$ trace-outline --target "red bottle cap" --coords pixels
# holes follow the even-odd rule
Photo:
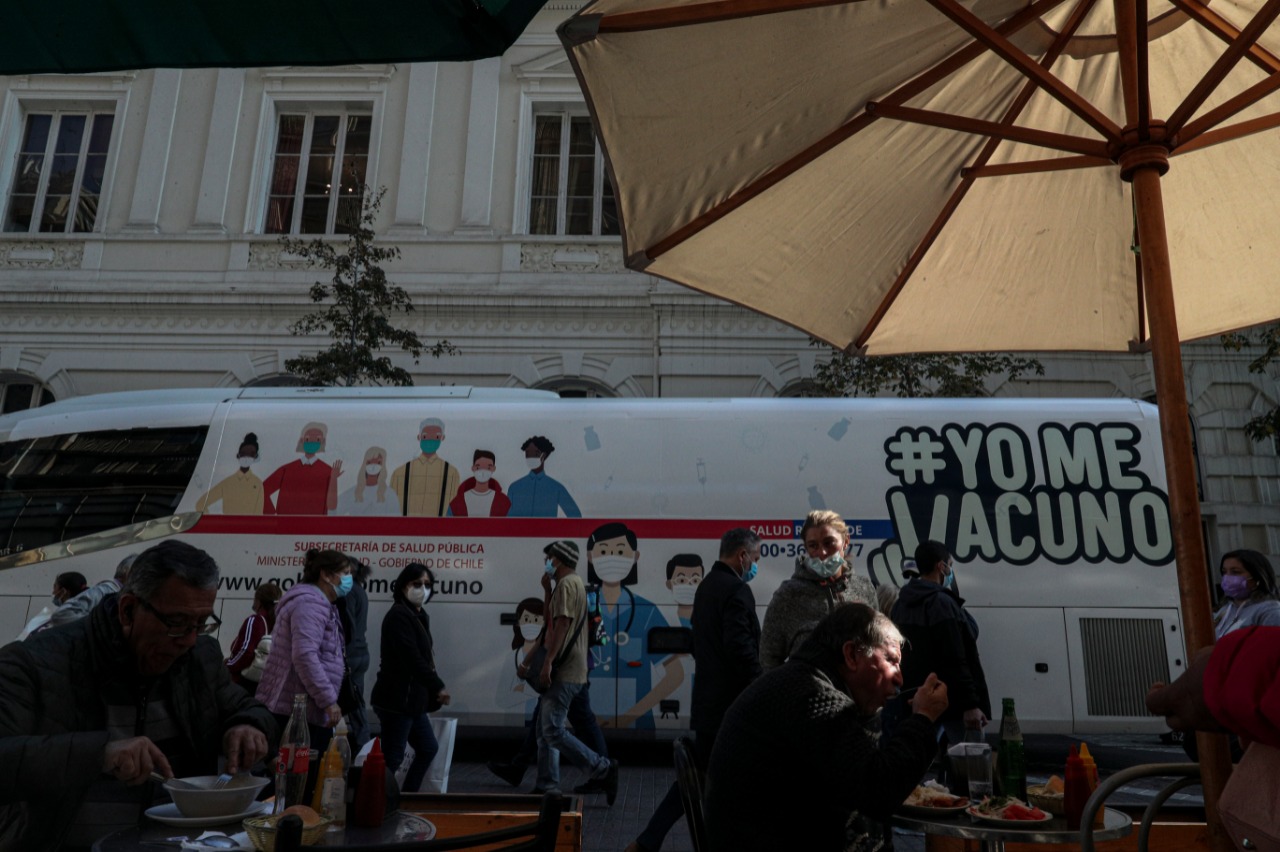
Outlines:
[[[380,738],[375,737],[370,751],[367,755],[365,762],[366,767],[372,764],[381,767],[385,767],[385,759],[380,747]]]

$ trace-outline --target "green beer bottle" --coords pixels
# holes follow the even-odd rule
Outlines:
[[[1000,738],[999,765],[1000,784],[1003,795],[1016,797],[1023,802],[1027,802],[1026,781],[1026,766],[1024,742],[1019,723],[1016,716],[1014,699],[1006,697],[1003,701]]]

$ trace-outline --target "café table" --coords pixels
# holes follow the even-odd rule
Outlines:
[[[244,831],[240,821],[195,828],[177,827],[146,820],[141,826],[116,832],[99,839],[93,846],[93,852],[159,852],[165,848],[180,850],[183,840],[192,841],[209,832],[220,832],[229,836]],[[326,846],[376,845],[403,841],[432,839],[436,833],[436,825],[421,815],[399,810],[387,815],[380,828],[359,827],[349,824],[344,829],[328,831],[320,841],[309,848],[321,849]]]
[[[1034,844],[1048,844],[1079,843],[1081,838],[1080,830],[1068,829],[1065,817],[1055,817],[1048,821],[1012,827],[977,820],[966,813],[956,815],[920,816],[914,811],[910,814],[895,814],[892,820],[893,826],[908,830],[920,831],[926,834],[970,839],[979,841],[982,852],[1004,852],[1006,842]],[[1132,832],[1132,820],[1128,815],[1110,808],[1105,808],[1103,825],[1093,829],[1093,838],[1099,841],[1123,838]]]

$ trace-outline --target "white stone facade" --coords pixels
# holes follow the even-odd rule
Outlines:
[[[586,114],[576,82],[554,35],[554,27],[579,4],[553,0],[505,57],[470,64],[353,66],[341,68],[162,70],[84,76],[0,78],[0,199],[13,194],[26,115],[43,110],[98,110],[115,114],[95,223],[89,233],[0,233],[0,378],[32,377],[60,398],[117,390],[190,386],[238,386],[279,377],[286,359],[325,343],[291,336],[287,328],[309,305],[307,290],[317,273],[301,268],[264,229],[279,114],[285,111],[352,111],[371,117],[367,182],[388,188],[377,230],[402,249],[402,260],[388,266],[392,280],[408,289],[418,309],[411,322],[425,341],[448,338],[460,354],[414,365],[400,358],[418,382],[553,388],[620,396],[777,396],[809,379],[822,352],[794,329],[625,268],[617,237],[529,235],[535,115],[546,110]],[[1280,562],[1280,470],[1275,445],[1250,443],[1240,427],[1249,417],[1280,402],[1275,376],[1248,373],[1247,358],[1208,342],[1187,347],[1187,374],[1197,438],[1211,553],[1249,546]],[[1151,397],[1154,389],[1146,356],[1046,356],[1047,377],[999,388],[1001,395]]]

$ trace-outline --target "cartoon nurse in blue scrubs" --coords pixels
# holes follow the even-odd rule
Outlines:
[[[651,729],[655,727],[652,711],[661,700],[672,695],[684,680],[685,673],[679,657],[647,652],[647,636],[651,628],[669,626],[654,604],[627,588],[638,582],[638,538],[624,523],[614,522],[598,527],[587,541],[588,581],[601,586],[602,610],[605,629],[612,641],[607,645],[591,649],[595,659],[594,676],[598,682],[604,678],[616,685],[612,690],[609,683],[592,698],[602,725],[623,728]]]

